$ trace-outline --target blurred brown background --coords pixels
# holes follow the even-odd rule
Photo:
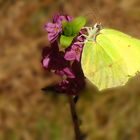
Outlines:
[[[55,97],[50,94],[46,95],[43,94],[40,89],[45,85],[50,85],[55,78],[43,70],[41,64],[40,65],[42,47],[48,44],[47,39],[47,35],[43,28],[44,23],[50,20],[55,13],[60,12],[75,16],[81,15],[87,17],[90,25],[92,25],[96,22],[100,22],[105,26],[117,29],[134,36],[140,39],[140,0],[0,0],[0,140],[74,140],[74,135],[69,110],[69,106],[67,102],[67,98],[64,96]],[[77,111],[82,120],[81,128],[87,135],[86,140],[140,140],[140,76],[131,79],[124,87],[106,91],[100,94],[94,87],[88,86],[87,90],[85,91],[77,105]]]

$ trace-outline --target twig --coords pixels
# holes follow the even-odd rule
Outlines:
[[[72,119],[74,128],[75,136],[75,140],[84,140],[84,135],[81,133],[79,124],[79,120],[77,115],[74,101],[72,96],[70,96],[72,95],[68,96],[70,106],[71,114]]]

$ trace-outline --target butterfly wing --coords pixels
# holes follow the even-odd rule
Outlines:
[[[132,38],[132,37],[118,31],[110,29],[105,29],[101,30],[99,35],[97,35],[96,40],[97,41],[87,41],[87,44],[86,42],[83,50],[81,63],[83,71],[86,77],[101,90],[103,89],[115,87],[124,85],[132,75],[133,77],[136,73],[136,72],[140,70],[140,41],[136,39]]]
[[[123,33],[112,29],[103,29],[105,30],[101,30],[101,34],[105,35],[103,36],[107,38],[108,38],[108,39],[112,45],[113,46],[115,47],[117,51],[121,56],[125,62],[127,66],[128,70],[128,74],[134,76],[136,72],[140,70],[140,40],[137,39]],[[102,41],[101,44],[103,45]],[[100,40],[102,40],[101,37]]]

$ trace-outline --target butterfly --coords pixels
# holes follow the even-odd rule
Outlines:
[[[100,90],[116,87],[125,85],[129,79],[130,78],[136,75],[137,73],[140,69],[140,40],[132,37],[128,35],[117,30],[107,28],[103,28],[101,24],[95,24],[93,28],[91,27],[86,27],[87,31],[87,35],[85,35],[86,38],[81,58],[81,64],[85,77],[92,83]]]

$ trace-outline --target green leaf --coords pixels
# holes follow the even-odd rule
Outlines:
[[[62,26],[63,30],[63,34],[67,36],[76,36],[84,25],[86,24],[86,19],[83,17],[79,17],[70,22],[63,22]]]
[[[67,36],[72,36],[73,34],[73,28],[71,22],[63,22],[62,26],[63,30],[63,34]]]
[[[74,38],[75,36],[76,38],[76,36],[84,25],[85,25],[86,21],[87,20],[83,17],[79,17],[70,22],[64,22],[62,23],[63,35],[61,35],[60,40],[60,45],[65,48],[69,46],[72,42]]]
[[[73,35],[78,34],[81,29],[86,23],[86,19],[83,17],[77,17],[77,18],[73,20],[71,24],[72,24],[71,27],[72,25],[72,29]]]
[[[60,43],[62,47],[66,48],[67,47],[72,43],[74,36],[70,37],[62,35],[61,35],[60,39]]]

